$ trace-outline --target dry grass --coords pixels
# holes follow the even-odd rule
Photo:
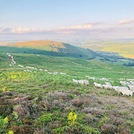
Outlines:
[[[99,44],[89,44],[85,45],[85,47],[90,49],[94,51],[100,51],[109,52],[113,52],[117,53],[122,56],[128,58],[134,58],[134,43],[132,42],[102,42],[104,43],[100,42]]]
[[[114,45],[109,45],[103,46],[103,49],[102,47],[101,51],[112,52],[116,52],[120,54],[118,55],[120,55],[127,58],[134,58],[134,51],[133,47],[134,49],[134,44],[124,44],[126,45],[122,44],[124,45],[118,44],[120,45],[116,44]]]
[[[17,42],[13,44],[8,44],[8,46],[23,47],[34,48],[46,50],[51,51],[56,51],[57,53],[58,49],[56,48],[64,48],[64,47],[63,43],[54,41],[44,40],[37,40],[35,41],[20,42]]]

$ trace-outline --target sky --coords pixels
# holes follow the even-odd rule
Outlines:
[[[0,40],[38,40],[42,39],[63,40],[84,40],[102,38],[134,38],[134,0],[0,0]]]

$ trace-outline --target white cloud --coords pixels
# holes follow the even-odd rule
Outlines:
[[[126,24],[130,24],[134,23],[134,20],[122,20],[124,21],[119,21],[117,26],[117,22],[111,23],[101,23],[97,22],[93,23],[87,23],[79,25],[75,25],[64,27],[57,28],[49,30],[43,29],[34,29],[22,27],[18,28],[10,28],[8,27],[4,28],[0,28],[0,33],[1,37],[2,35],[6,36],[13,35],[19,35],[27,37],[27,36],[36,37],[34,36],[43,37],[58,37],[56,38],[64,37],[68,37],[66,38],[73,37],[83,37],[81,38],[90,37],[126,37],[134,37],[134,26],[132,25],[128,25]]]
[[[20,28],[22,27],[16,29],[12,29],[12,33],[15,33],[20,34],[25,33],[34,32],[35,30],[28,28]]]
[[[121,20],[117,23],[120,25],[123,25],[134,24],[134,19],[128,19],[130,20],[125,19],[127,20]]]
[[[87,24],[80,25],[76,25],[64,27],[60,27],[60,29],[69,30],[78,30],[85,29],[89,29],[93,28],[94,24],[87,23]]]
[[[0,33],[11,33],[12,31],[12,29],[8,27],[3,28],[2,26],[0,29]]]
[[[38,32],[40,31],[36,29],[24,28],[22,27],[13,29],[8,27],[4,27],[6,28],[0,28],[0,33],[3,34],[20,34],[27,33]]]
[[[73,33],[71,31],[63,30],[59,30],[54,33],[61,34],[68,34]]]
[[[89,29],[95,28],[93,27],[97,25],[100,23],[85,23],[87,24],[80,25],[76,25],[64,27],[62,27],[55,29],[49,30],[41,29],[43,30],[38,29],[34,29],[22,27],[16,28],[12,29],[14,28],[7,28],[9,27],[5,28],[0,28],[0,34],[37,34],[35,33],[40,34],[53,34],[51,33],[56,34],[54,33],[59,34],[69,34],[76,31],[87,30],[91,30]]]

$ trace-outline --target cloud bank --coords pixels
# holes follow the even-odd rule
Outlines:
[[[16,36],[20,36],[21,39],[21,35],[25,36],[29,36],[32,39],[37,37],[40,38],[46,37],[51,38],[53,37],[58,38],[74,38],[72,37],[79,38],[117,38],[134,38],[134,19],[128,19],[126,20],[120,20],[116,22],[111,23],[105,22],[90,22],[83,24],[74,25],[68,26],[63,26],[53,29],[48,30],[44,29],[39,29],[22,27],[16,28],[4,27],[0,27],[0,34],[1,38],[3,36],[8,38],[10,34],[10,37],[14,35],[14,37]]]
[[[127,19],[125,20],[121,20],[117,23],[120,25],[123,25],[134,24],[134,19]]]

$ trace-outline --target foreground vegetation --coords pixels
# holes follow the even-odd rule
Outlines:
[[[98,60],[85,60],[66,57],[55,57],[32,54],[13,54],[16,64],[9,67],[11,60],[4,53],[0,53],[0,129],[0,133],[7,134],[51,134],[97,134],[134,134],[134,97],[120,96],[113,90],[98,89],[93,86],[93,81],[99,81],[103,83],[99,78],[106,78],[115,85],[119,85],[119,79],[134,79],[134,72],[133,68],[124,67],[105,63]],[[89,78],[90,86],[72,83],[72,78],[79,79],[87,79],[87,76],[95,78],[95,80]],[[28,69],[27,66],[35,68]],[[19,67],[18,65],[23,65],[23,67]]]

